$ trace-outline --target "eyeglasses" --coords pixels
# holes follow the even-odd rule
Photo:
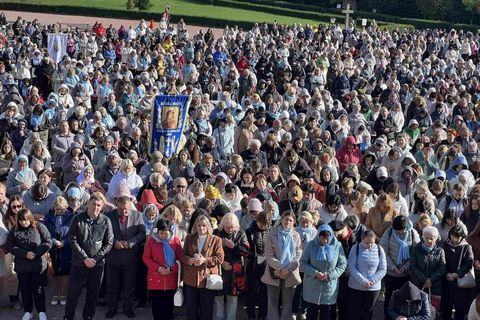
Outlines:
[[[177,185],[176,188],[185,189],[188,187],[184,185]]]

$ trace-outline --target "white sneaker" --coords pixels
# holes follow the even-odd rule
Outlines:
[[[27,312],[23,315],[22,320],[31,320],[33,317],[33,315],[29,312]]]
[[[47,316],[45,312],[41,312],[37,315],[39,316],[39,320],[47,320]]]

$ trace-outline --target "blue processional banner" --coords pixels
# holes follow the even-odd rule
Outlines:
[[[158,150],[167,158],[177,154],[180,141],[187,117],[190,100],[190,96],[160,95],[155,97],[154,107],[152,113],[152,117],[150,137],[150,146],[149,151],[152,153]]]

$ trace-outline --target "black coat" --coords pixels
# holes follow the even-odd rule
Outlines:
[[[31,273],[29,272],[39,273],[44,272],[47,268],[47,260],[45,256],[52,246],[52,242],[50,234],[47,228],[42,223],[37,223],[37,228],[19,228],[17,231],[14,227],[10,231],[7,238],[7,247],[10,253],[14,255],[15,259],[14,270],[18,273]],[[34,260],[27,259],[26,256],[29,251],[33,252],[35,256]]]
[[[84,266],[84,260],[87,258],[93,258],[96,262],[96,266],[103,266],[105,255],[112,249],[114,235],[111,222],[109,218],[103,214],[100,214],[97,219],[92,221],[85,211],[76,215],[72,220],[70,227],[69,240],[72,251],[72,265],[79,266]]]

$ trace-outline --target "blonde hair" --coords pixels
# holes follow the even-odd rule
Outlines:
[[[224,230],[224,227],[231,224],[236,232],[237,231],[240,229],[240,226],[238,218],[236,215],[236,214],[230,212],[223,216],[218,227],[219,231]]]
[[[208,217],[204,215],[200,215],[196,219],[192,229],[192,234],[197,234],[197,227],[198,223],[202,222],[206,225],[208,230],[208,234],[213,234],[213,229],[210,221]]]
[[[124,159],[124,161],[123,159],[120,167],[120,170],[123,174],[124,173],[128,172],[126,171],[129,166],[130,168],[130,166],[134,168],[133,162],[129,159]]]
[[[173,205],[169,205],[168,207],[163,210],[162,215],[165,219],[168,215],[172,215],[173,213],[175,223],[179,224],[180,223],[182,222],[183,218],[183,216],[180,210],[177,206]]]
[[[52,208],[56,208],[57,207],[63,210],[66,210],[68,208],[68,204],[66,199],[62,196],[58,196],[54,201],[52,205]]]
[[[298,218],[298,223],[300,223],[303,219],[307,220],[311,223],[315,222],[314,221],[313,217],[311,213],[307,211],[302,211]]]

